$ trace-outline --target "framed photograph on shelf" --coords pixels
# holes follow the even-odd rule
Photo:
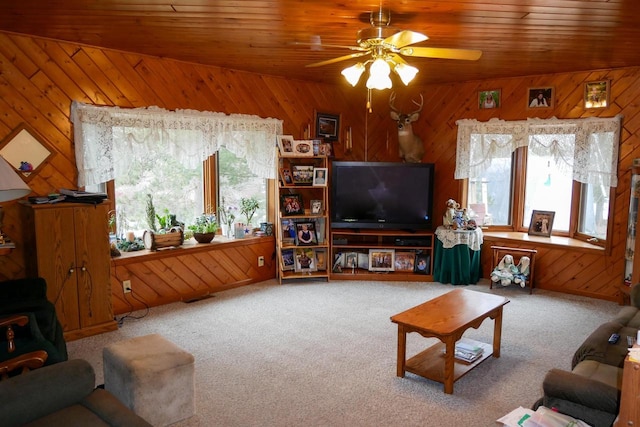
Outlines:
[[[337,141],[340,129],[340,115],[336,114],[332,114],[316,112],[315,131],[315,136],[318,138],[323,138],[330,141]]]
[[[317,271],[317,265],[315,260],[314,251],[312,248],[295,248],[295,271],[301,273]]]
[[[322,139],[314,139],[312,140],[313,148],[313,155],[315,156],[319,156],[320,154],[320,147],[322,143]]]
[[[277,141],[279,150],[282,157],[287,157],[294,156],[294,139],[292,135],[277,135]]]
[[[321,217],[319,217],[314,219],[314,221],[316,225],[316,237],[317,235],[318,244],[323,244],[325,240],[325,218]]]
[[[529,235],[549,237],[551,235],[552,229],[555,213],[554,211],[547,211],[533,210],[529,226],[528,233]]]
[[[552,87],[543,87],[541,88],[529,88],[527,102],[528,108],[546,108],[553,107],[554,97],[554,91]]]
[[[289,271],[294,270],[294,266],[295,262],[294,257],[294,250],[295,249],[292,248],[288,249],[282,249],[281,254],[282,271]]]
[[[332,159],[333,155],[333,147],[331,143],[332,142],[322,142],[319,147],[318,155],[321,156],[326,156]]]
[[[394,271],[395,263],[395,250],[391,249],[369,249],[369,271]]]
[[[358,263],[358,253],[356,252],[349,252],[345,254],[345,264],[344,268],[349,269],[353,271],[357,267]]]
[[[296,157],[313,157],[314,153],[313,152],[313,141],[309,140],[294,140],[293,147],[293,152]]]
[[[289,168],[281,168],[280,171],[280,177],[282,181],[285,186],[293,185],[293,178],[291,172]]]
[[[311,165],[292,165],[292,177],[294,185],[312,185],[314,176],[314,167]]]
[[[305,211],[301,194],[281,194],[281,211],[284,216],[304,215]]]
[[[340,252],[335,254],[332,268],[332,272],[337,273],[342,273],[345,265],[345,254]]]
[[[327,249],[325,248],[315,248],[314,251],[315,259],[317,270],[324,271],[327,269]]]
[[[415,251],[395,251],[395,259],[394,270],[397,272],[413,272],[415,263]]]
[[[302,246],[317,245],[318,241],[315,228],[315,222],[309,221],[308,223],[307,221],[303,222],[295,222],[296,230],[296,239],[295,241],[297,246]]]
[[[480,91],[478,94],[478,99],[479,105],[478,103],[480,109],[490,109],[499,108],[501,104],[501,97],[500,99],[501,92],[498,88],[494,90]]]
[[[415,256],[415,260],[414,273],[419,274],[430,274],[430,257],[428,254],[418,253]]]
[[[323,212],[323,201],[319,199],[317,200],[311,200],[310,205],[310,210],[311,214],[316,215],[321,215]]]
[[[584,101],[584,108],[604,108],[608,106],[609,102],[609,95],[610,91],[609,89],[610,83],[607,79],[603,81],[585,82]]]
[[[314,168],[313,171],[313,186],[327,186],[327,176],[328,168]]]
[[[295,237],[296,233],[295,224],[292,219],[282,219],[281,222],[282,244],[285,245],[295,245]]]

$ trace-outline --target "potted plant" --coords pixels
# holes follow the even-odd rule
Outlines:
[[[245,215],[247,227],[250,224],[255,212],[259,207],[259,203],[257,199],[253,196],[248,198],[241,198],[240,203],[240,208],[241,214]]]
[[[227,206],[226,203],[225,198],[223,195],[221,203],[218,207],[218,212],[220,216],[221,225],[224,225],[223,232],[225,236],[231,238],[233,235],[233,226],[236,216],[237,208],[234,206]]]
[[[202,214],[196,218],[194,224],[189,225],[187,228],[193,232],[193,236],[195,240],[199,243],[210,243],[214,238],[219,226],[215,214]]]

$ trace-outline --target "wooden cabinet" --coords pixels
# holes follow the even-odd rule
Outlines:
[[[287,279],[299,279],[312,278],[329,280],[330,258],[328,231],[328,165],[326,156],[300,157],[283,157],[278,154],[277,166],[279,179],[276,193],[278,209],[278,220],[276,226],[276,242],[278,262],[277,272],[280,283]]]
[[[108,208],[106,203],[97,205],[73,203],[58,203],[60,204],[25,205],[26,226],[25,235],[29,250],[25,251],[28,274],[43,277],[47,283],[47,298],[55,304],[57,314],[65,333],[65,339],[70,340],[117,329],[112,310],[110,282],[110,257],[107,222]]]
[[[331,231],[332,264],[331,278],[346,280],[387,280],[410,281],[433,281],[433,258],[434,238],[433,231],[418,231],[412,232],[397,230],[354,229],[336,229]]]

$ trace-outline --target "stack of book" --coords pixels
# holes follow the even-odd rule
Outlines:
[[[462,338],[456,343],[455,348],[455,356],[456,358],[466,362],[473,362],[482,356],[484,349],[480,346],[478,342],[468,339]]]

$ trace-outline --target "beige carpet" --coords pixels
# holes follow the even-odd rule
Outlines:
[[[153,309],[142,319],[125,319],[120,330],[68,343],[70,358],[86,358],[97,369],[98,383],[102,382],[102,348],[112,342],[140,335],[159,333],[193,354],[196,361],[196,416],[175,425],[184,426],[489,426],[498,418],[519,406],[529,407],[541,394],[541,381],[549,368],[569,369],[573,352],[593,329],[616,314],[620,306],[614,303],[535,289],[533,296],[518,286],[488,290],[487,282],[466,287],[471,290],[501,294],[511,299],[504,309],[501,357],[489,359],[455,383],[453,395],[445,395],[441,384],[409,374],[404,379],[396,377],[397,326],[389,321],[391,316],[455,288],[451,285],[428,283],[336,281],[328,282],[298,282],[279,285],[273,280],[220,293],[210,298],[191,303],[175,303]],[[464,336],[491,343],[494,323],[488,319],[477,329],[470,329]],[[408,355],[413,355],[435,341],[412,333],[408,337]]]

